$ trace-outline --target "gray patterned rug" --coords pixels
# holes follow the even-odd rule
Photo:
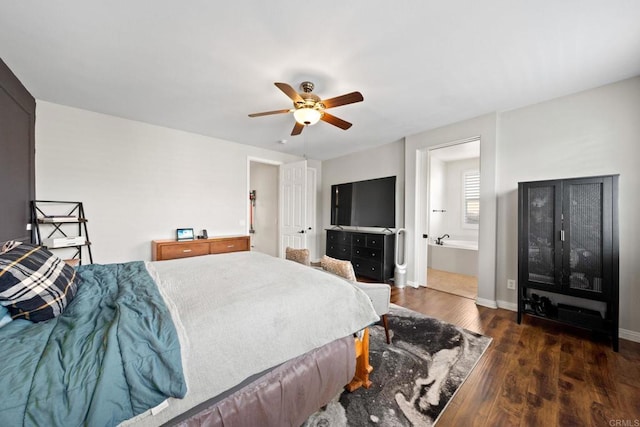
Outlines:
[[[392,335],[392,344],[386,345],[384,329],[380,326],[370,327],[370,362],[374,369],[371,378],[373,385],[370,389],[361,388],[352,393],[344,392],[338,395],[327,405],[308,419],[303,427],[372,426],[432,426],[474,367],[490,343],[492,338],[471,332],[447,323],[398,306],[393,306],[388,316],[389,324]]]

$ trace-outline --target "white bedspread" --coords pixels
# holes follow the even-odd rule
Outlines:
[[[198,404],[223,392],[249,377],[304,353],[359,330],[378,320],[368,297],[349,282],[309,267],[255,252],[237,252],[224,254],[148,263],[148,269],[156,281],[174,317],[183,348],[183,360],[188,389],[185,399],[169,399],[169,407],[159,413],[136,420],[135,426],[159,425]]]

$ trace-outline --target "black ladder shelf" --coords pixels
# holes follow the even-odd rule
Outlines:
[[[62,256],[68,264],[77,265],[83,263],[83,252],[88,255],[89,263],[93,263],[91,248],[87,227],[87,221],[82,202],[38,200],[32,200],[31,205],[32,243],[43,246],[50,250],[59,250],[63,252]]]

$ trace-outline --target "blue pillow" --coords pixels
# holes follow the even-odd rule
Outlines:
[[[12,318],[9,313],[5,306],[1,305],[0,306],[0,327],[1,327],[12,321]]]

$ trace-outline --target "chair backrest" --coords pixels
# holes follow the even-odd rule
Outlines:
[[[302,264],[308,266],[310,265],[310,257],[308,249],[297,249],[289,247],[286,247],[285,254],[285,258],[288,260],[294,261]]]
[[[340,260],[333,258],[324,255],[321,260],[321,265],[323,269],[348,280],[353,282],[357,281],[355,273],[351,261],[345,260]]]

